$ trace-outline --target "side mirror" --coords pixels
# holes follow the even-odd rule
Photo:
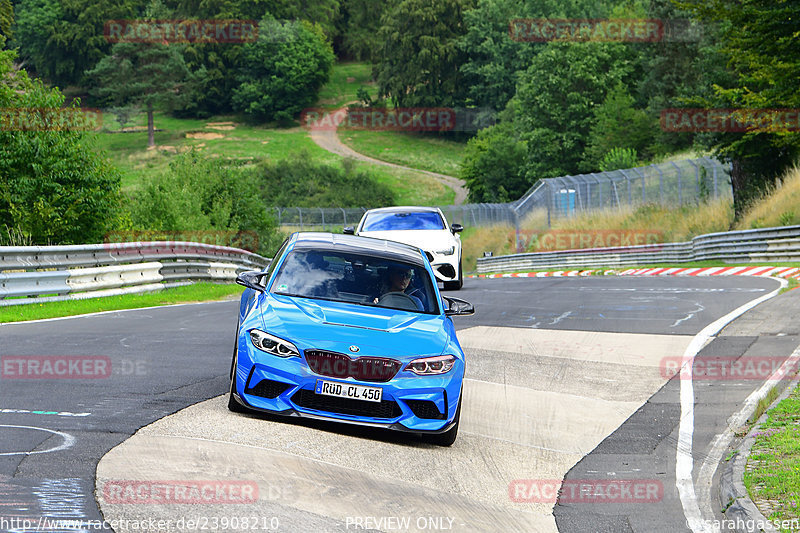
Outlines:
[[[344,234],[355,235],[355,231],[354,227],[350,226],[348,226],[343,228],[343,232]]]
[[[453,234],[462,232],[464,228],[463,227],[461,224],[451,224],[451,231]]]
[[[442,298],[446,304],[445,315],[448,316],[454,316],[458,315],[462,316],[475,314],[474,306],[470,303],[464,300],[458,298],[442,296]]]
[[[256,271],[247,271],[239,274],[236,279],[236,283],[259,292],[265,292],[265,287],[261,283],[262,279],[265,274],[264,272]]]

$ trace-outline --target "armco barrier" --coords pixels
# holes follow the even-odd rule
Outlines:
[[[494,272],[505,272],[551,268],[566,268],[613,267],[712,260],[741,263],[764,262],[800,262],[800,226],[778,227],[708,234],[695,237],[691,241],[679,243],[651,244],[633,246],[515,254],[504,256],[477,258],[477,269],[479,273]]]
[[[89,298],[149,291],[186,284],[196,280],[233,281],[238,273],[247,270],[258,270],[267,267],[270,260],[257,254],[235,248],[191,242],[134,242],[85,245],[53,246],[0,247],[0,306],[20,305],[29,303]]]

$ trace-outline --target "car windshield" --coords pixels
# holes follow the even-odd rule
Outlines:
[[[439,312],[431,277],[423,266],[362,254],[326,251],[294,250],[288,254],[280,268],[271,287],[272,294],[319,299],[433,314]]]
[[[375,212],[373,213],[368,213],[361,231],[381,231],[404,230],[441,230],[445,228],[442,218],[437,212]]]

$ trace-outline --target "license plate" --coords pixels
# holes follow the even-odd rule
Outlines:
[[[376,402],[380,402],[382,398],[382,388],[370,387],[360,385],[319,380],[316,383],[315,392],[318,394],[344,398],[355,399]]]

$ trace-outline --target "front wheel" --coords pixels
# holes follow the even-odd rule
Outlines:
[[[460,259],[458,268],[457,277],[454,281],[443,282],[443,286],[445,290],[460,290],[463,285],[462,262]]]
[[[229,390],[228,409],[233,412],[238,413],[249,413],[250,411],[239,403],[235,398],[234,395],[236,379],[236,368],[238,361],[238,344],[239,324],[237,324],[236,333],[236,340],[235,340],[230,374],[231,382]]]
[[[462,400],[462,396],[460,396],[456,414],[454,421],[454,425],[447,431],[439,434],[425,435],[427,442],[444,447],[448,447],[453,445],[457,436],[460,419],[460,415]]]

